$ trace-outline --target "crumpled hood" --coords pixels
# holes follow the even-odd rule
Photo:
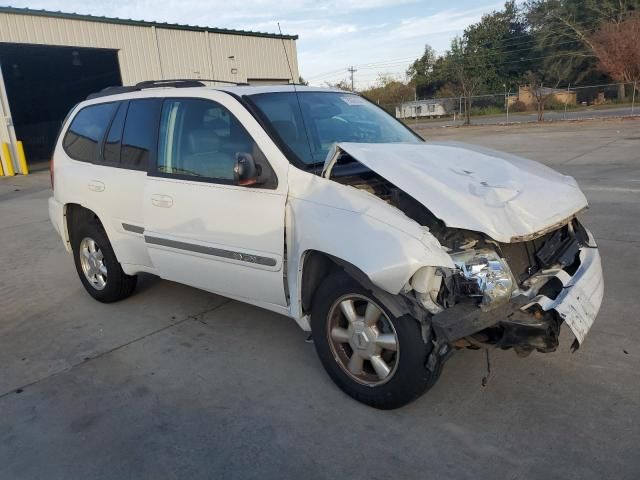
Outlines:
[[[465,229],[482,232],[497,241],[506,242],[517,241],[560,224],[580,210],[587,206],[587,200],[572,177],[563,175],[539,163],[509,154],[462,143],[429,143],[420,144],[383,144],[341,143],[336,146],[386,179],[421,203],[449,227]],[[325,175],[329,174],[332,166],[330,156],[325,167]]]

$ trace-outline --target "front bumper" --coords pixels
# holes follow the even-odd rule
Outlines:
[[[554,300],[544,295],[539,295],[522,308],[538,305],[544,311],[555,311],[561,317],[571,330],[579,344],[582,344],[598,313],[601,305],[604,292],[604,282],[600,255],[591,234],[589,234],[589,246],[580,249],[580,265],[572,276],[562,269],[554,275],[564,286]]]
[[[557,347],[560,324],[564,322],[569,326],[578,343],[582,344],[597,315],[603,298],[604,286],[600,255],[590,232],[588,246],[582,247],[579,252],[580,264],[572,275],[563,269],[552,270],[542,273],[537,284],[526,291],[521,291],[506,304],[489,311],[483,311],[475,305],[461,303],[447,309],[433,317],[433,327],[437,337],[442,340],[451,343],[484,331],[491,333],[487,338],[492,337],[490,342],[499,347],[520,347],[546,352],[553,351]],[[541,287],[552,281],[554,277],[563,287],[553,295],[540,293],[547,291]]]

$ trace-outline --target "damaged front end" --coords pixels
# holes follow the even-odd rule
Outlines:
[[[327,161],[323,175],[336,181],[366,191],[394,206],[421,225],[428,228],[452,258],[455,268],[426,266],[417,270],[403,291],[403,295],[415,301],[430,314],[432,327],[439,344],[448,344],[458,348],[476,348],[489,345],[504,349],[513,348],[518,355],[525,356],[535,350],[546,353],[557,350],[561,326],[566,323],[575,336],[574,350],[582,343],[598,312],[603,294],[603,281],[599,253],[591,235],[580,223],[574,213],[564,219],[551,222],[545,228],[529,233],[517,235],[506,230],[501,239],[484,232],[450,226],[405,190],[380,174],[338,148]],[[478,198],[480,215],[490,215],[485,198]],[[509,207],[509,199],[500,204],[492,200],[491,208],[503,208],[502,215]],[[518,209],[524,217],[529,213],[519,203]],[[576,194],[575,211],[580,209],[580,199]],[[476,184],[470,183],[468,190],[473,192]],[[517,218],[511,224],[517,225]]]
[[[576,337],[573,348],[578,348],[596,316],[602,298],[603,288],[600,258],[592,238],[577,219],[573,218],[562,227],[525,242],[505,243],[482,240],[469,240],[463,248],[452,249],[450,253],[457,267],[453,270],[439,269],[436,273],[441,279],[435,303],[442,308],[438,311],[433,311],[432,326],[439,340],[460,347],[476,348],[481,345],[491,345],[503,349],[514,348],[519,355],[526,355],[535,350],[545,353],[555,351],[558,346],[561,325],[566,322]],[[431,303],[426,303],[425,308],[431,307]]]

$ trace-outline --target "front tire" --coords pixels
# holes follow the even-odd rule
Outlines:
[[[336,272],[325,279],[314,296],[311,315],[311,327],[316,350],[325,369],[334,382],[346,393],[358,401],[379,409],[392,409],[401,407],[416,399],[435,383],[440,373],[439,365],[432,372],[425,366],[432,349],[431,342],[424,342],[419,322],[409,316],[395,317],[381,301],[344,272]]]
[[[124,273],[121,266],[101,225],[93,219],[78,224],[72,235],[72,247],[76,269],[82,283],[88,293],[95,299],[104,303],[109,303],[121,300],[131,295],[135,288],[138,276],[131,276]]]

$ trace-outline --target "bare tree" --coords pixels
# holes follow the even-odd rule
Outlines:
[[[633,83],[637,85],[640,80],[640,11],[627,16],[619,22],[611,21],[605,23],[591,36],[589,40],[598,59],[600,68],[618,82],[625,83]]]
[[[470,115],[473,97],[479,90],[482,84],[482,80],[479,75],[474,74],[474,70],[463,60],[454,66],[454,70],[457,81],[463,97],[465,110],[464,115],[464,125],[470,125]]]
[[[463,39],[455,38],[452,43],[448,61],[453,75],[453,80],[464,101],[465,113],[464,125],[468,125],[471,123],[470,119],[472,99],[484,85],[486,68],[482,63],[482,58],[474,53],[464,41]]]
[[[528,77],[529,89],[535,100],[538,118],[538,122],[544,122],[544,110],[547,102],[554,96],[555,90],[554,88],[545,88],[543,84],[544,83],[542,77],[538,74],[532,72],[528,72]]]

